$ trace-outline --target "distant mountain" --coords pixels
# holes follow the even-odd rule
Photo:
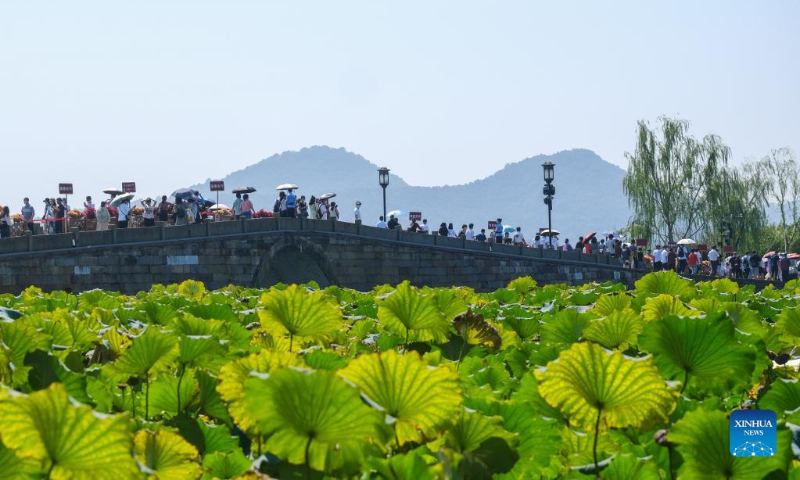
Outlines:
[[[538,155],[507,166],[487,178],[462,185],[434,187],[412,186],[393,174],[387,192],[387,210],[421,211],[433,230],[442,222],[452,222],[458,231],[460,224],[474,222],[477,229],[486,228],[488,221],[500,217],[506,225],[522,226],[528,240],[538,228],[547,226],[547,211],[542,197],[543,176],[541,164],[549,160],[555,164],[553,228],[562,231],[561,239],[574,239],[593,230],[601,231],[623,227],[631,214],[621,187],[625,171],[603,160],[591,150],[577,149],[549,155]],[[336,149],[325,146],[315,146],[296,151],[290,151],[274,155],[242,170],[232,173],[223,179],[229,191],[237,186],[250,185],[259,190],[250,197],[257,209],[271,210],[276,197],[275,186],[282,183],[293,183],[299,186],[299,193],[308,197],[330,192],[337,193],[336,201],[343,219],[352,222],[354,201],[361,200],[364,223],[374,225],[382,213],[382,193],[378,183],[377,166],[361,156],[341,148]],[[205,194],[209,191],[208,181],[193,187]],[[233,200],[230,193],[225,193],[220,202],[230,204]],[[405,227],[408,223],[407,216],[401,222]]]

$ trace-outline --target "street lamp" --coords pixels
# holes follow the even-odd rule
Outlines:
[[[379,183],[383,190],[383,216],[385,222],[386,220],[386,189],[389,184],[389,174],[390,170],[386,167],[382,167],[378,169],[379,177]]]
[[[551,210],[552,212],[552,198],[555,193],[555,188],[552,184],[554,177],[554,164],[548,161],[542,164],[545,184],[543,190],[545,196],[544,201],[548,208],[548,222],[549,244],[549,248],[553,249],[552,240],[553,236],[552,231]]]

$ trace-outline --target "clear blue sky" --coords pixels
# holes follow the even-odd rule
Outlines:
[[[611,162],[624,166],[623,152],[632,148],[636,121],[668,114],[690,119],[694,134],[717,133],[732,147],[736,161],[765,155],[772,147],[799,148],[800,1],[569,2],[373,1],[265,2],[46,2],[5,0],[0,5],[0,201],[17,209],[22,197],[54,195],[58,181],[73,181],[80,196],[130,179],[138,182],[140,194],[154,195],[236,170],[277,152],[317,144],[344,147],[388,167],[414,185],[458,184],[480,178],[527,156],[579,147],[592,149]]]

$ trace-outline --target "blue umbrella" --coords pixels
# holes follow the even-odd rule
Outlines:
[[[179,199],[187,199],[191,197],[195,196],[199,193],[197,191],[187,188],[179,189],[172,193],[172,197]]]
[[[503,233],[515,233],[516,231],[516,227],[510,226],[506,225],[508,226],[504,226],[503,231]]]

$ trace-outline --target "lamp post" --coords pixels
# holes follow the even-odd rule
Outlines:
[[[382,167],[378,169],[379,177],[379,183],[383,190],[383,218],[386,222],[386,189],[389,184],[389,174],[390,170],[386,167]]]
[[[552,184],[554,177],[554,164],[548,161],[542,164],[545,184],[543,190],[545,196],[544,201],[548,208],[548,218],[549,248],[553,249],[552,240],[552,223],[551,219],[552,203],[552,198],[555,193],[555,188]]]

